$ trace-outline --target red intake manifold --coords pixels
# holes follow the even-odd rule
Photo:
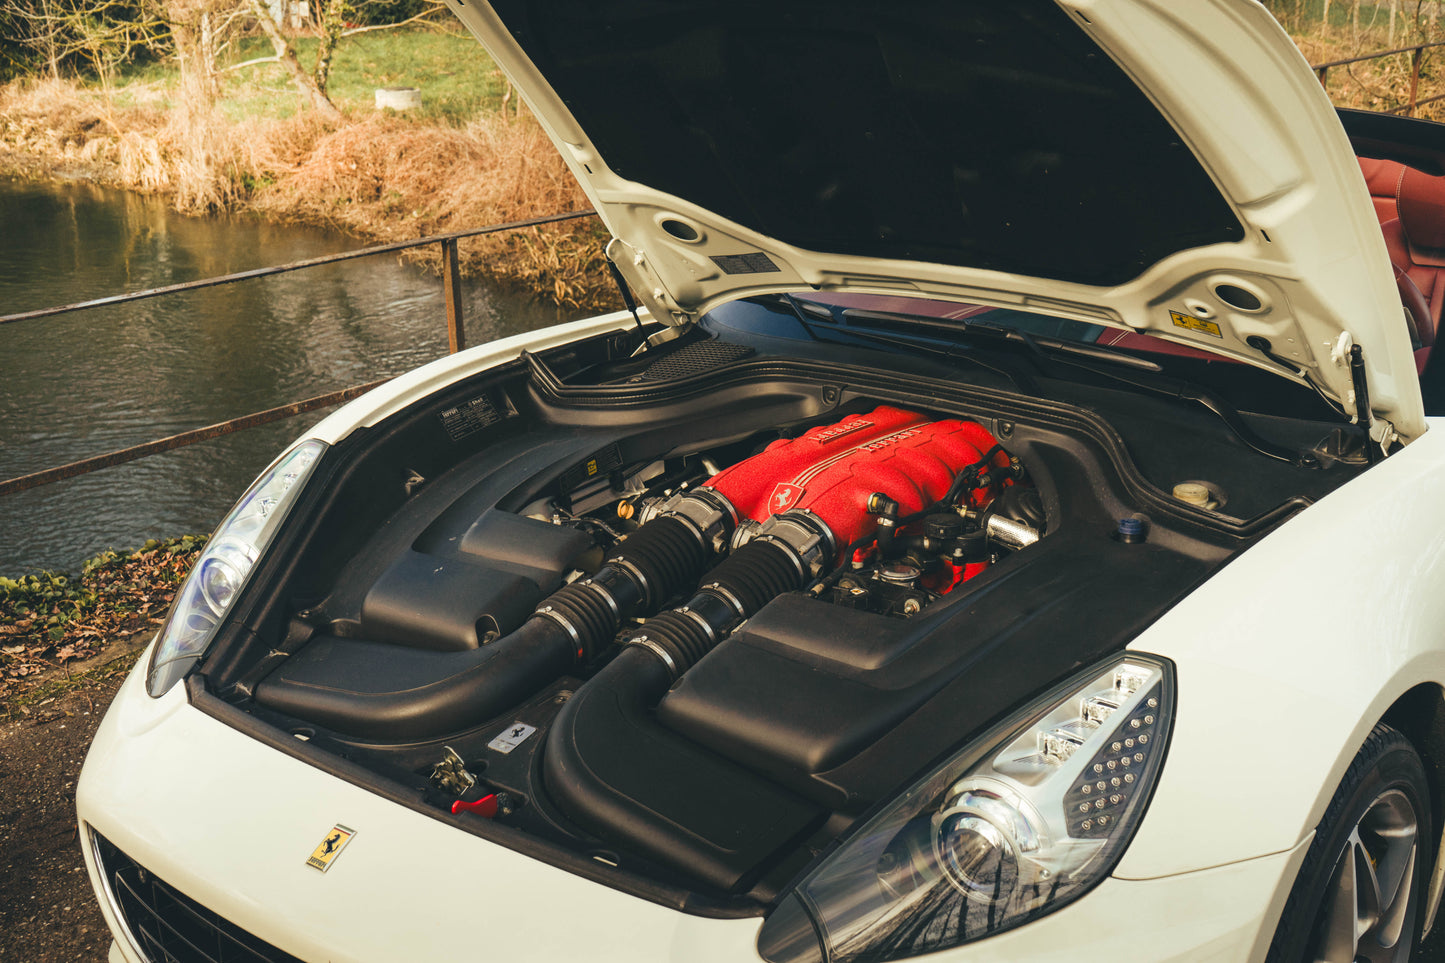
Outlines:
[[[998,442],[978,423],[955,419],[933,421],[916,413],[884,405],[866,414],[849,416],[833,425],[817,428],[798,438],[775,441],[761,452],[718,473],[706,483],[729,500],[740,516],[760,522],[787,510],[807,510],[822,520],[830,531],[838,554],[873,532],[877,521],[867,508],[872,493],[881,492],[898,503],[902,517],[919,512],[944,496],[961,470],[980,461]],[[991,461],[1000,467],[1008,464],[1009,456],[999,449]],[[969,492],[976,508],[987,492]]]

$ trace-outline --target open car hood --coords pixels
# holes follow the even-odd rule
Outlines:
[[[717,303],[752,294],[813,290],[902,294],[1012,307],[1155,335],[1313,383],[1353,412],[1350,347],[1361,346],[1376,440],[1411,439],[1426,427],[1409,337],[1385,248],[1360,171],[1333,108],[1290,39],[1263,7],[1251,0],[956,0],[896,5],[837,0],[786,3],[634,0],[603,4],[573,0],[453,0],[453,8],[522,91],[615,237],[609,253],[655,318],[684,326]]]

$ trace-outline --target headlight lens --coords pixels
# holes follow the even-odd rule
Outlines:
[[[1091,670],[1047,695],[953,758],[864,825],[799,886],[764,925],[758,944],[763,957],[782,963],[825,957],[830,961],[888,961],[936,951],[1006,930],[1052,911],[1080,896],[1111,871],[1135,830],[1162,765],[1173,706],[1172,670],[1163,660],[1131,654]]]
[[[218,526],[181,588],[153,652],[146,681],[150,696],[159,698],[175,684],[204,653],[222,619],[304,485],[326,445],[318,440],[306,440],[289,449],[261,474]]]

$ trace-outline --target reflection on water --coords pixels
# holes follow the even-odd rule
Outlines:
[[[0,326],[0,480],[371,380],[392,376],[446,353],[441,281],[385,255],[184,294]],[[79,184],[39,185],[0,180],[0,315],[307,258],[361,246],[357,241],[313,229],[274,225],[246,218],[186,218],[156,199]],[[99,549],[133,547],[148,538],[209,531],[242,489],[282,446],[327,413],[322,411],[0,499],[0,576],[43,568],[72,569]],[[464,284],[469,345],[577,316],[471,282]]]

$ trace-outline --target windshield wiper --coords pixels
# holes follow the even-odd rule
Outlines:
[[[873,330],[861,330],[852,326],[839,325],[833,313],[822,306],[800,301],[788,295],[779,295],[791,308],[807,333],[814,341],[845,345],[851,343],[838,335],[866,342],[922,352],[949,361],[964,361],[1004,377],[1019,393],[1033,395],[1039,394],[1038,385],[1026,373],[988,362],[953,345],[943,348],[901,335],[893,336]],[[825,339],[814,326],[820,322],[828,326],[822,332],[832,336]],[[955,336],[958,332],[958,328],[947,328]],[[957,338],[949,336],[948,341],[953,342]]]
[[[1101,377],[1132,386],[1161,396],[1198,404],[1215,414],[1244,445],[1260,454],[1301,468],[1316,469],[1322,467],[1319,459],[1313,452],[1304,452],[1276,444],[1261,437],[1245,422],[1236,408],[1223,398],[1209,389],[1187,380],[1162,374],[1162,368],[1155,366],[1160,375],[1155,376],[1135,377],[1072,359],[1054,358],[1058,362],[1080,368]],[[1019,333],[1024,342],[1032,345],[1032,337]]]
[[[1043,351],[1071,354],[1125,367],[1162,374],[1162,367],[1149,360],[1116,353],[1091,345],[1031,334],[988,322],[969,319],[942,319],[924,316],[849,308],[840,312],[849,328],[858,323],[906,324],[911,327],[922,327],[948,340],[955,340],[962,336],[975,336],[1022,343]]]
[[[850,308],[834,313],[825,307],[787,297],[810,335],[818,339],[806,315],[854,337],[933,351],[949,359],[967,360],[1007,375],[1023,393],[1040,394],[1033,380],[1020,372],[1006,372],[967,353],[936,349],[901,336],[896,338],[862,329],[876,325],[922,328],[940,340],[978,344],[1009,342],[1022,345],[1041,358],[1090,372],[1097,376],[1165,397],[1200,405],[1217,416],[1240,442],[1258,454],[1302,468],[1320,468],[1317,455],[1279,445],[1261,437],[1246,423],[1236,408],[1217,393],[1198,384],[1165,374],[1163,366],[1151,361],[1093,346],[1034,334],[978,320],[950,319]],[[838,314],[845,323],[838,325]]]

